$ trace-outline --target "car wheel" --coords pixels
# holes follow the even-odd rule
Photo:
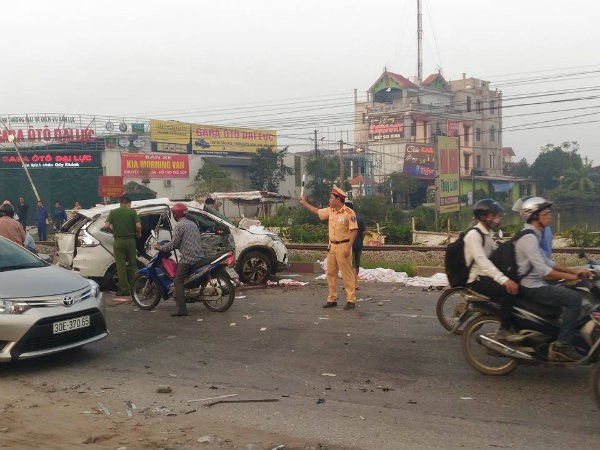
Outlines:
[[[102,290],[117,292],[118,290],[118,276],[116,268],[116,264],[113,263],[108,269],[105,274],[100,283],[99,283]],[[142,262],[138,260],[137,263],[137,270],[146,267]],[[137,279],[137,273],[136,276]]]
[[[261,284],[265,283],[272,272],[271,269],[271,262],[269,257],[261,252],[253,251],[247,253],[242,259],[239,267],[240,277],[243,282],[250,284]]]

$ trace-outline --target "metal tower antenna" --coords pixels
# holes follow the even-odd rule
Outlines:
[[[420,85],[422,79],[423,72],[422,63],[422,39],[423,35],[422,24],[422,19],[421,0],[417,0],[417,32],[418,54],[418,80]]]

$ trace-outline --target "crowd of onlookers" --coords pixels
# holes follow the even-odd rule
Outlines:
[[[9,200],[4,200],[0,208],[0,235],[14,241],[31,249],[35,249],[35,243],[33,238],[29,231],[31,230],[29,216],[29,211],[30,207],[21,195],[14,206]],[[38,241],[48,241],[48,227],[50,226],[53,231],[57,232],[68,219],[67,213],[59,200],[55,202],[53,211],[50,215],[42,200],[38,200],[34,213],[35,217],[34,223]],[[76,211],[82,208],[79,202],[75,202],[72,211]],[[16,226],[20,224],[20,229]]]

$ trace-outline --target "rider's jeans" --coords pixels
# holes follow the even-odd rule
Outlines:
[[[177,307],[177,312],[180,313],[187,311],[185,296],[185,291],[184,282],[189,273],[209,263],[212,258],[208,257],[200,260],[193,264],[182,263],[180,262],[177,266],[176,274],[174,280],[175,299]]]
[[[490,277],[482,276],[478,276],[476,280],[468,286],[475,291],[495,299],[501,306],[500,315],[501,323],[501,327],[508,330],[511,325],[511,316],[515,300],[515,296],[508,293],[505,287],[495,281]]]
[[[562,287],[549,285],[536,288],[527,288],[520,286],[518,295],[523,298],[539,303],[554,306],[560,306],[565,308],[563,313],[557,340],[561,343],[570,345],[572,340],[582,301],[582,296],[574,290]]]

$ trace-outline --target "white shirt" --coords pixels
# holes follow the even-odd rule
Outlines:
[[[480,222],[475,226],[483,235],[483,241],[481,234],[476,230],[469,230],[464,237],[464,245],[465,259],[467,266],[473,262],[467,283],[472,283],[479,276],[486,276],[491,278],[502,286],[509,278],[501,272],[488,258],[496,247],[492,233]]]

